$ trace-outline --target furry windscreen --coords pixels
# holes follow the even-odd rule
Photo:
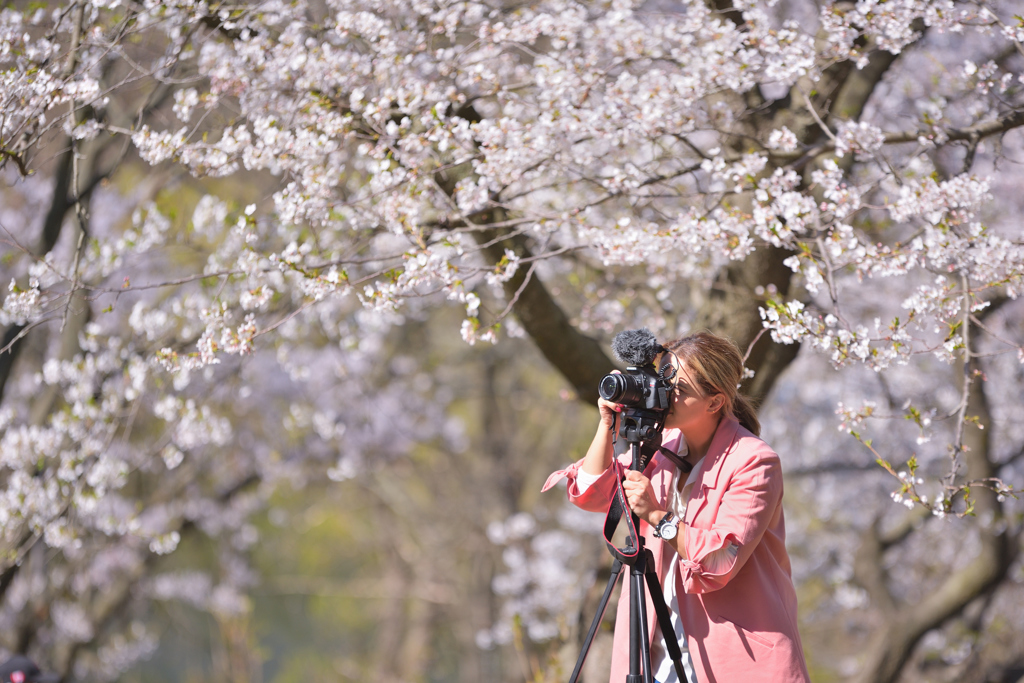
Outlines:
[[[617,357],[624,363],[630,366],[642,366],[653,362],[657,355],[665,350],[657,341],[654,335],[646,328],[632,330],[626,330],[616,335],[613,340],[612,347]]]

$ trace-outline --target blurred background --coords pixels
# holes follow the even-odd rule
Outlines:
[[[759,402],[764,439],[780,454],[786,475],[785,516],[805,650],[813,681],[1015,683],[1024,680],[1023,505],[1005,486],[1024,482],[1024,307],[1017,298],[1024,270],[1020,232],[1024,40],[1015,2],[945,3],[691,2],[610,3],[168,2],[0,2],[0,282],[10,282],[0,316],[0,655],[26,653],[69,683],[555,682],[568,679],[612,564],[599,536],[603,518],[568,506],[563,486],[541,495],[546,476],[583,455],[597,425],[596,380],[614,367],[609,342],[619,330],[647,325],[664,341],[705,327],[732,337],[748,355],[744,390]],[[612,614],[607,615],[583,676],[586,683],[607,680]]]

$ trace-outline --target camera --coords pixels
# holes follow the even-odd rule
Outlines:
[[[652,411],[667,411],[670,405],[668,394],[671,390],[671,383],[667,384],[662,376],[650,366],[631,367],[627,368],[627,374],[611,373],[602,378],[599,387],[599,395],[607,401],[621,404],[627,407]]]
[[[664,358],[659,369],[655,367],[654,362],[658,355],[666,351],[647,328],[620,332],[613,340],[613,349],[618,359],[627,365],[626,373],[612,373],[604,376],[599,383],[599,395],[605,400],[623,405],[626,409],[619,434],[629,440],[651,440],[663,429],[665,419],[671,406],[671,397],[674,387],[672,381],[676,369]]]

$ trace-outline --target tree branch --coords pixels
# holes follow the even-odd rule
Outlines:
[[[519,268],[512,277],[503,283],[503,290],[517,318],[547,360],[567,378],[580,400],[592,404],[598,400],[597,388],[600,380],[614,365],[596,340],[579,332],[533,270]],[[510,249],[525,262],[534,258],[527,238],[519,230],[492,227],[508,220],[504,209],[496,205],[468,217],[467,223],[482,227],[473,233],[484,257],[491,263],[499,263],[505,256],[505,250]],[[463,168],[454,168],[434,179],[446,195],[452,197],[461,175],[468,173],[469,167],[467,163]],[[479,121],[481,117],[470,104],[458,110],[457,115],[471,122]]]
[[[922,636],[963,611],[972,601],[992,590],[1004,580],[1019,551],[1006,532],[1003,509],[994,492],[980,487],[972,498],[977,520],[976,534],[981,546],[979,554],[966,566],[950,575],[920,602],[914,605],[900,605],[897,613],[890,617],[872,640],[867,652],[867,662],[855,681],[859,683],[891,683],[897,679],[903,667]],[[992,477],[995,471],[990,452],[991,416],[983,382],[976,378],[969,388],[968,411],[979,418],[979,428],[969,429],[964,435],[964,460],[967,466],[966,478],[970,481]],[[875,541],[868,537],[858,552],[858,558],[863,554],[858,581],[864,581],[874,597],[891,610],[892,600],[887,601],[880,591],[879,582],[887,593],[886,578],[880,561],[869,567],[867,562],[880,559],[881,540],[875,535]],[[905,519],[906,523],[889,534],[892,545],[906,538],[915,526]],[[977,368],[978,359],[968,354],[966,362],[972,371]]]
[[[979,123],[969,127],[948,129],[945,133],[950,141],[978,140],[1006,132],[1024,125],[1024,109],[1016,109],[1008,112],[992,120]],[[892,144],[916,141],[919,137],[931,134],[930,130],[919,132],[894,133],[885,135],[885,143]]]
[[[520,268],[503,286],[506,297],[512,302],[514,314],[542,353],[569,381],[580,399],[591,404],[596,403],[598,397],[597,388],[600,380],[614,365],[597,341],[579,332],[536,274],[529,275],[529,269]],[[490,262],[497,263],[502,259],[507,247],[524,260],[533,257],[526,238],[520,234],[515,234],[502,241],[493,239],[501,235],[501,230],[486,230],[473,234],[479,243],[491,243],[481,251]]]
[[[1024,125],[1024,109],[1015,109],[992,120],[961,128],[951,128],[943,131],[948,141],[979,141],[984,138],[1004,133]],[[817,144],[802,152],[770,152],[771,158],[779,161],[793,160],[789,165],[793,168],[801,168],[817,156],[835,149],[835,143],[831,140]],[[889,133],[884,136],[884,144],[897,144],[913,142],[920,138],[933,136],[935,131],[927,129],[918,131]]]

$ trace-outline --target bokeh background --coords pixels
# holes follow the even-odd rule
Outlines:
[[[783,458],[788,544],[811,680],[1012,683],[1024,680],[1024,565],[1021,558],[1024,468],[1024,309],[1017,297],[1024,277],[1020,216],[1024,208],[1024,24],[1015,1],[486,2],[94,0],[0,4],[0,280],[9,283],[0,316],[0,655],[25,652],[68,683],[549,682],[567,680],[611,566],[599,536],[602,517],[569,507],[562,487],[540,494],[546,476],[583,455],[597,425],[596,380],[616,366],[609,343],[617,331],[646,325],[663,340],[706,328],[731,336],[748,356],[743,390],[758,400],[764,438]],[[606,680],[613,614],[607,615],[583,677],[587,683]]]

